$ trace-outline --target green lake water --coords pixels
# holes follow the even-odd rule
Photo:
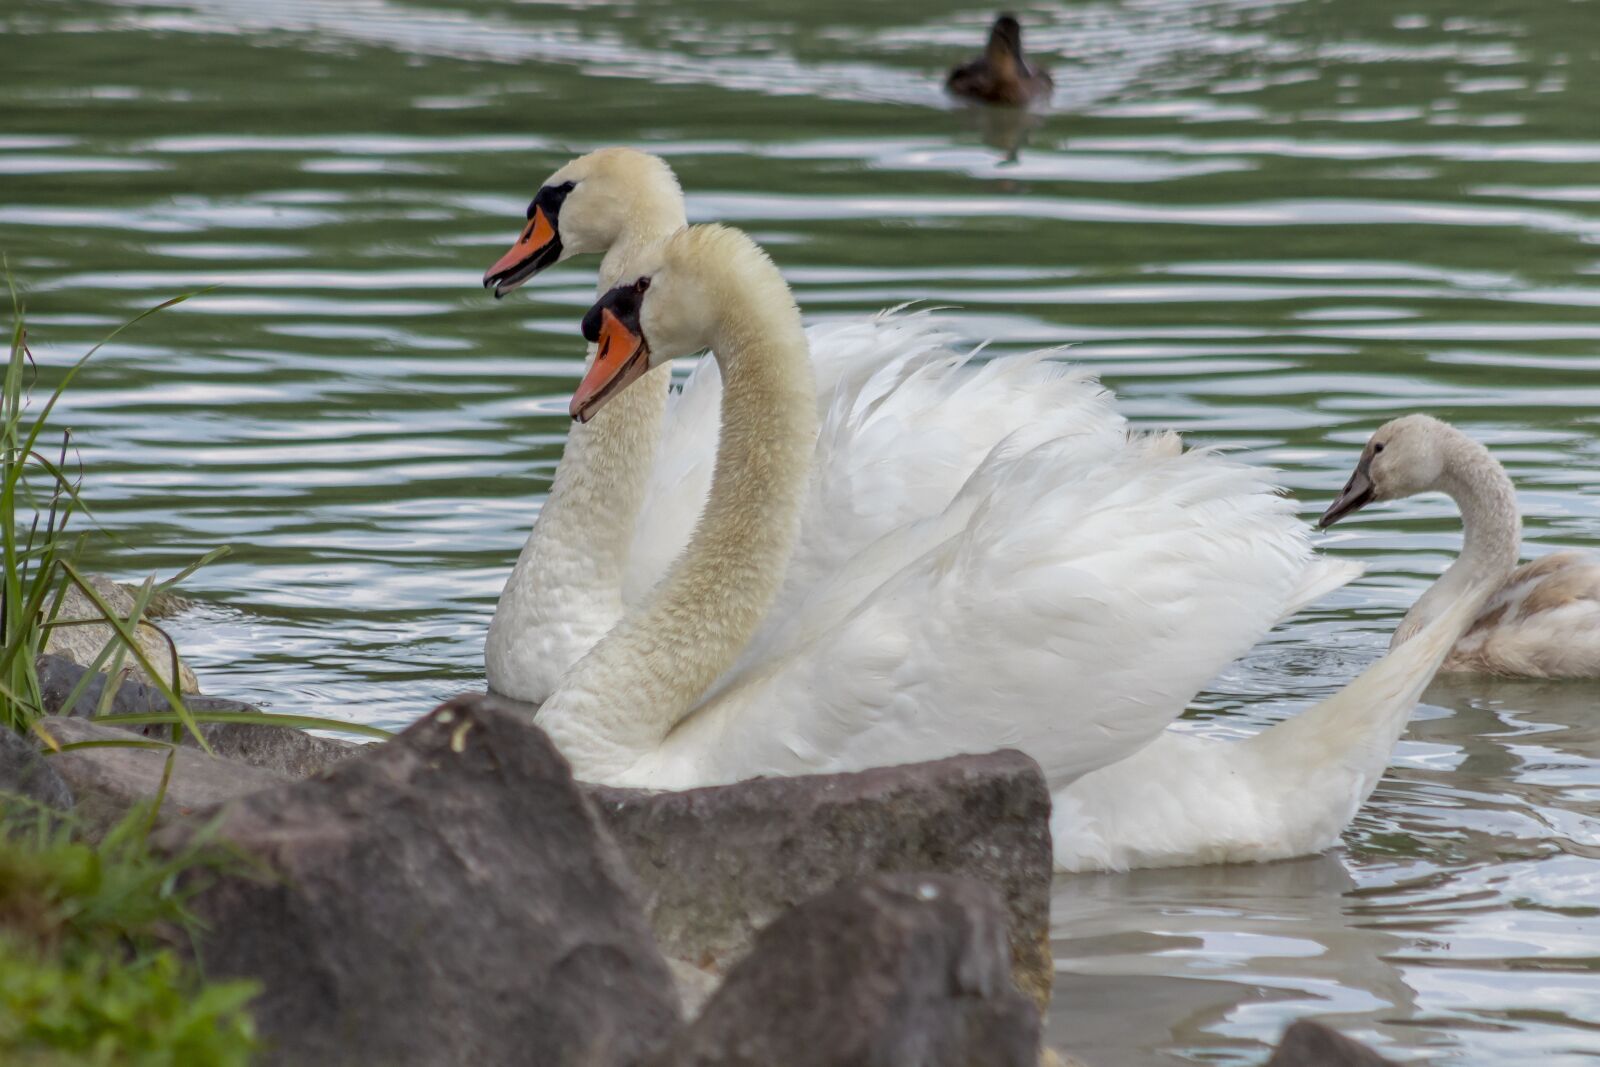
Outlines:
[[[477,282],[515,235],[531,192],[567,157],[604,143],[637,143],[668,156],[689,192],[692,219],[731,221],[767,243],[812,321],[928,301],[967,339],[1001,353],[1057,344],[1101,375],[1141,426],[1171,426],[1277,467],[1309,518],[1321,511],[1380,421],[1419,408],[1449,419],[1492,446],[1519,484],[1530,555],[1600,540],[1600,117],[1600,3],[1543,0],[1038,2],[1018,11],[1060,86],[1052,112],[1025,123],[954,106],[939,91],[943,68],[977,48],[992,10],[949,3],[338,0],[0,1],[0,247],[25,294],[43,379],[136,310],[183,291],[220,287],[133,330],[101,353],[65,403],[99,522],[121,541],[96,563],[123,578],[172,570],[219,543],[235,551],[185,584],[202,605],[172,626],[209,693],[398,727],[453,692],[481,685],[484,628],[561,452],[595,261],[570,263],[499,304]],[[1055,1043],[1096,1067],[1255,1062],[1288,1019],[1313,1014],[1406,1060],[1475,1065],[1591,1063],[1600,1051],[1600,684],[1437,683],[1340,852],[1292,864],[1065,879],[1057,883]],[[1197,700],[1188,729],[1249,733],[1336,689],[1380,654],[1399,615],[1456,551],[1459,525],[1448,500],[1427,497],[1373,510],[1323,541],[1329,552],[1366,561],[1368,576],[1285,626]]]

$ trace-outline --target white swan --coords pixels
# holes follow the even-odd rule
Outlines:
[[[1511,677],[1571,679],[1600,677],[1600,562],[1578,551],[1559,551],[1517,567],[1490,597],[1445,659],[1440,671],[1484,673]],[[1439,487],[1454,497],[1462,513],[1465,553],[1507,555],[1513,562],[1519,557],[1521,524],[1513,485],[1500,464],[1488,452],[1445,422],[1420,415],[1414,417],[1417,433],[1436,443]],[[1390,645],[1394,649],[1411,639],[1459,594],[1464,578],[1452,568],[1417,601],[1396,629]],[[1373,499],[1384,500],[1409,495],[1384,482],[1384,465],[1373,462],[1383,453],[1391,470],[1398,460],[1375,437],[1344,494],[1360,506],[1363,490]],[[1408,471],[1404,475],[1413,480],[1423,475]]]
[[[1428,415],[1410,415],[1387,424],[1374,433],[1347,485],[1319,522],[1326,527],[1370,502],[1441,490],[1456,500],[1469,521],[1461,555],[1418,601],[1398,629],[1389,654],[1327,700],[1248,739],[1231,743],[1168,731],[1129,759],[1085,776],[1055,796],[1052,826],[1059,868],[1083,871],[1283,859],[1331,848],[1379,780],[1418,699],[1447,655],[1492,595],[1498,603],[1519,555],[1515,495],[1506,473],[1482,446]]]
[[[1035,415],[991,451],[943,511],[893,529],[778,600],[807,495],[816,421],[805,336],[784,280],[753,241],[726,227],[693,227],[671,237],[640,262],[641,278],[609,292],[584,320],[600,352],[571,404],[575,418],[590,417],[651,365],[711,346],[723,371],[722,425],[711,495],[687,549],[654,593],[576,665],[536,716],[584,779],[615,784],[674,789],[759,775],[844,770],[1015,746],[1037,758],[1054,790],[1141,749],[1169,723],[1216,670],[1249,648],[1287,610],[1349,577],[1348,569],[1314,561],[1303,527],[1261,473],[1203,450],[1183,453],[1172,435],[1129,439],[1114,416],[1086,420],[1084,407]],[[1067,367],[1034,360],[1040,391],[1082,383]]]
[[[587,425],[574,426],[550,493],[501,595],[486,641],[485,662],[491,690],[535,705],[546,699],[563,673],[656,584],[687,541],[709,486],[715,453],[722,382],[714,359],[705,357],[678,391],[668,394],[665,369],[621,393]],[[817,403],[825,427],[814,459],[820,475],[806,506],[807,522],[792,577],[798,591],[809,573],[823,573],[888,529],[942,509],[1007,430],[1057,407],[1082,413],[1084,440],[1110,439],[1121,432],[1120,420],[1094,409],[1095,386],[1085,380],[1039,389],[1044,372],[1014,360],[968,376],[946,346],[948,338],[928,315],[894,315],[812,328],[808,333]],[[483,281],[502,296],[553,264],[578,253],[603,252],[599,287],[608,289],[641,253],[686,224],[677,178],[662,159],[633,149],[608,147],[571,161],[544,183],[528,207],[528,222],[514,247],[489,270]],[[963,384],[953,399],[949,382],[958,374]]]
[[[663,369],[616,401],[608,411],[586,425],[572,427],[546,501],[503,589],[486,639],[485,662],[491,690],[536,704],[546,698],[564,672],[621,618],[635,522],[645,496],[666,403],[669,373]],[[528,207],[528,222],[516,243],[484,276],[498,298],[564,257],[587,252],[603,252],[598,291],[603,293],[620,278],[623,266],[639,252],[686,224],[682,199],[671,171],[646,159],[577,161],[558,171],[542,186]],[[615,171],[631,193],[627,200],[610,194],[606,177],[590,171]]]

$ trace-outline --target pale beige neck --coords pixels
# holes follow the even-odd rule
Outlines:
[[[579,588],[591,599],[591,615],[598,620],[614,619],[621,611],[622,586],[636,524],[660,437],[670,383],[670,368],[656,369],[612,400],[587,423],[572,423],[549,493],[522,554],[511,595],[534,602],[558,587]],[[640,255],[685,225],[681,198],[673,188],[670,195],[643,197],[601,263],[596,291],[602,295],[620,281]],[[535,603],[523,616],[531,625],[543,618]],[[587,349],[586,366],[594,359],[595,347]]]
[[[582,776],[601,781],[622,772],[642,755],[654,750],[738,655],[775,599],[793,546],[817,428],[810,360],[798,315],[787,295],[762,288],[748,294],[743,306],[728,311],[714,348],[723,374],[722,425],[711,492],[688,548],[647,604],[629,614],[566,677],[537,718]]]
[[[1465,595],[1486,600],[1507,580],[1517,565],[1520,553],[1520,516],[1513,483],[1500,464],[1482,445],[1449,426],[1441,424],[1438,431],[1445,435],[1445,466],[1439,487],[1457,503],[1463,522],[1463,546],[1458,558],[1412,606],[1393,636],[1390,647],[1398,647]]]

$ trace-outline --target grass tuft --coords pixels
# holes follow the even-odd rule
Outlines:
[[[177,855],[152,852],[147,840],[148,812],[135,810],[96,846],[73,838],[71,821],[10,796],[0,796],[6,815],[0,841],[0,1062],[9,1065],[99,1065],[103,1067],[210,1064],[226,1067],[248,1064],[257,1043],[247,1004],[259,989],[251,982],[206,983],[178,952],[185,940],[194,936],[198,925],[186,902],[205,885],[199,874],[242,863],[206,844],[203,834]]]
[[[261,713],[192,714],[178,690],[179,657],[171,638],[147,617],[153,605],[174,601],[173,586],[229,550],[224,546],[213,549],[164,582],[149,579],[133,594],[133,608],[125,618],[114,611],[80,568],[87,537],[68,527],[75,515],[90,514],[81,493],[82,471],[71,469],[72,430],[52,431],[48,423],[66,389],[95,354],[127,328],[196,294],[179,295],[148,309],[113,331],[70,366],[41,405],[33,404],[32,387],[39,368],[29,347],[23,303],[8,274],[13,314],[9,354],[0,383],[0,550],[5,574],[0,586],[0,727],[26,733],[46,714],[34,661],[47,646],[50,633],[63,627],[105,624],[114,632],[64,705],[72,708],[97,671],[116,679],[125,662],[137,664],[166,700],[170,710],[139,717],[117,716],[118,723],[171,723],[175,743],[187,729],[203,750],[211,750],[197,727],[200,721],[253,723],[291,728],[324,728],[384,739],[391,733],[377,728],[318,717]],[[146,627],[166,640],[164,669],[159,670],[134,635]],[[90,618],[65,618],[60,614],[69,589],[94,607]],[[98,717],[103,716],[115,692],[115,683],[103,687]],[[47,456],[38,443],[48,437],[52,446]]]
[[[167,300],[124,323],[67,368],[42,404],[35,407],[32,388],[39,369],[29,346],[23,303],[7,272],[13,315],[8,358],[0,382],[0,562],[5,570],[0,585],[0,726],[24,732],[45,713],[34,659],[44,650],[51,630],[65,626],[104,623],[112,627],[117,638],[105,646],[92,668],[116,671],[129,656],[145,670],[187,728],[195,726],[169,679],[176,679],[177,650],[170,649],[171,673],[163,677],[132,637],[150,601],[194,570],[192,566],[168,583],[145,583],[131,617],[124,620],[112,612],[78,568],[87,539],[69,528],[75,514],[89,514],[81,494],[81,471],[71,471],[72,435],[69,428],[53,433],[49,421],[67,388],[91,358],[122,331],[154,313],[182,302],[188,295]],[[76,587],[98,609],[98,618],[64,619],[60,614],[69,587]],[[48,435],[51,445],[47,455],[40,443]],[[216,557],[224,549],[207,555],[198,565]]]

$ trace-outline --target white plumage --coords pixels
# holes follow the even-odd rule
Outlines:
[[[588,657],[540,716],[585,777],[656,787],[687,786],[763,774],[849,769],[1015,745],[1039,758],[1056,792],[1059,865],[1079,869],[1270,858],[1326,847],[1336,836],[1386,760],[1388,745],[1359,735],[1365,769],[1318,802],[1296,805],[1300,776],[1343,765],[1324,745],[1308,745],[1305,766],[1261,761],[1270,744],[1218,745],[1163,730],[1199,687],[1282,618],[1352,578],[1358,566],[1314,560],[1303,528],[1261,473],[1208,452],[1184,453],[1175,435],[1132,437],[1097,384],[1040,353],[975,363],[954,354],[931,316],[905,314],[811,328],[806,339],[818,427],[794,507],[797,535],[760,578],[762,609],[689,600],[663,611],[652,592],[690,542],[717,464],[723,377],[714,357],[701,357],[681,388],[666,395],[661,370],[612,399],[589,427],[575,427],[557,482],[498,609],[486,659],[494,689],[537,702],[603,633],[622,621],[606,653]],[[567,165],[546,186],[575,180],[559,225],[567,252],[606,251],[601,286],[632,278],[681,222],[681,194],[664,162],[630,150],[605,150]],[[684,690],[664,647],[693,660],[724,657]],[[688,635],[641,634],[638,622],[653,615],[691,624]]]
[[[618,784],[676,788],[753,776],[846,770],[1017,746],[1039,760],[1053,789],[1137,751],[1176,717],[1207,680],[1260,639],[1293,600],[1314,563],[1301,525],[1259,472],[1205,452],[1174,453],[1166,439],[1128,439],[1102,393],[1057,364],[1033,364],[1041,385],[1093,395],[1094,417],[1078,423],[1111,431],[1074,433],[1070,415],[1054,427],[1061,435],[1015,453],[1002,446],[973,474],[961,496],[934,516],[896,528],[827,574],[817,572],[784,586],[810,591],[779,606],[733,672]]]
[[[1262,472],[1205,450],[1183,452],[1174,435],[1131,436],[1106,393],[1081,373],[1037,355],[996,359],[976,368],[932,344],[912,348],[866,378],[842,383],[817,430],[804,343],[780,278],[745,238],[717,228],[693,228],[662,244],[641,315],[654,358],[715,343],[726,374],[741,376],[740,395],[724,397],[716,480],[699,527],[663,585],[571,672],[537,717],[585,778],[616,784],[673,789],[763,775],[845,770],[1011,746],[1034,755],[1067,808],[1097,799],[1065,793],[1097,768],[1133,767],[1103,792],[1111,807],[1092,814],[1137,834],[1148,833],[1137,760],[1168,725],[1207,680],[1261,637],[1281,615],[1354,575],[1355,567],[1316,561],[1303,526]],[[1159,769],[1184,772],[1183,790],[1198,801],[1212,795],[1205,766],[1176,768],[1167,760]],[[1196,862],[1229,855],[1198,826],[1182,842]],[[915,327],[918,321],[889,319],[874,328]]]

